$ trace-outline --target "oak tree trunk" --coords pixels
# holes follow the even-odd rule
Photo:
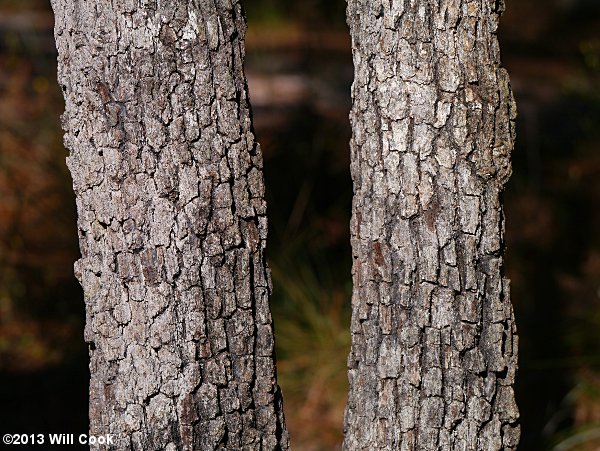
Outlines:
[[[252,131],[246,83],[243,71],[245,20],[238,0],[113,0],[109,1],[53,0],[60,80],[66,103],[63,124],[77,201],[81,254],[75,270],[84,290],[86,306],[85,340],[90,344],[90,433],[114,435],[114,448],[135,450],[288,449],[280,395],[275,376],[272,321],[269,306],[270,281],[264,255],[267,230],[261,154]]]
[[[517,341],[507,279],[503,278],[504,223],[501,196],[511,171],[510,154],[513,147],[515,108],[506,71],[500,65],[500,55],[496,33],[503,2],[494,0],[348,0],[347,20],[351,30],[355,73],[351,119],[353,127],[351,168],[355,192],[351,227],[353,254],[353,285],[352,349],[349,358],[350,395],[345,414],[345,448],[349,450],[514,450],[519,439],[518,415],[513,389],[517,360]]]

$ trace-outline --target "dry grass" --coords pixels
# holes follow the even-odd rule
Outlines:
[[[346,360],[350,345],[349,322],[349,290],[342,288],[328,289],[312,270],[305,264],[295,270],[288,264],[285,269],[276,265],[272,267],[275,290],[274,307],[278,364],[278,378],[284,394],[286,417],[294,448],[309,451],[341,449],[342,435],[342,418],[348,387],[346,368]]]

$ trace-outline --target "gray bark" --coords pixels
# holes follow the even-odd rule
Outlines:
[[[270,284],[264,253],[267,230],[261,154],[253,135],[243,66],[245,18],[237,0],[114,0],[110,1],[52,0],[56,21],[55,34],[59,56],[59,80],[67,102],[62,122],[77,201],[81,256],[75,270],[85,292],[86,314],[85,340],[90,343],[90,433],[114,435],[116,450],[288,449],[280,395],[275,376],[272,322],[268,303]]]
[[[506,71],[501,68],[496,31],[503,3],[495,0],[348,0],[347,20],[351,30],[355,73],[353,88],[351,167],[355,193],[351,226],[353,254],[352,347],[349,359],[350,394],[345,414],[345,450],[514,450],[519,439],[518,412],[512,387],[517,366],[517,341],[507,279],[503,278],[504,228],[501,195],[511,171],[510,156],[514,139],[515,108]]]

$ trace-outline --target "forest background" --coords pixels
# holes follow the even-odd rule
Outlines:
[[[522,450],[600,450],[600,0],[506,0],[507,9],[500,26],[500,44],[518,104],[517,144],[513,157],[513,174],[505,193],[507,244],[506,263],[520,338],[520,365],[516,396],[522,414]],[[249,24],[246,65],[256,133],[264,154],[270,234],[267,249],[274,282],[273,302],[279,375],[293,448],[303,451],[332,450],[341,448],[341,418],[347,394],[346,357],[349,349],[350,273],[349,217],[352,188],[349,172],[350,90],[353,74],[344,0],[245,0]],[[87,349],[83,339],[84,304],[81,290],[73,275],[72,263],[78,256],[74,198],[67,169],[59,118],[64,105],[56,80],[56,51],[52,34],[53,18],[48,0],[0,0],[0,433],[85,433],[87,429]]]

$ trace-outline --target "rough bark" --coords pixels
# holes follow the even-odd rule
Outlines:
[[[114,0],[110,1],[52,0],[56,21],[55,34],[59,55],[59,80],[67,102],[62,122],[77,201],[81,256],[75,270],[85,292],[86,316],[85,340],[90,344],[90,430],[92,434],[114,434],[115,449],[155,450],[288,449],[280,395],[275,376],[272,322],[269,307],[270,282],[264,254],[267,231],[261,153],[252,131],[245,76],[243,72],[245,18],[237,0]]]
[[[507,279],[503,278],[504,223],[501,196],[510,171],[510,154],[513,146],[515,109],[506,71],[501,68],[496,32],[502,4],[495,0],[348,0],[347,20],[351,30],[355,73],[351,119],[353,128],[351,169],[355,192],[351,227],[353,254],[352,349],[349,358],[350,395],[345,415],[345,450],[514,450],[519,439],[518,412],[512,388],[517,366],[517,341]]]

